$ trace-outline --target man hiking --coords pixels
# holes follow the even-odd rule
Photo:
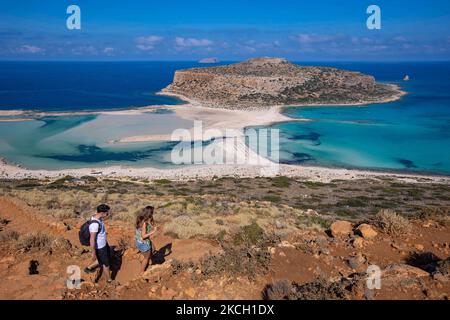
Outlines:
[[[91,248],[92,252],[92,263],[87,267],[83,270],[87,273],[93,273],[98,266],[102,267],[105,274],[106,274],[108,283],[112,282],[110,270],[111,261],[111,257],[110,248],[107,241],[107,235],[105,227],[103,220],[108,217],[110,211],[110,207],[106,204],[102,204],[97,207],[97,211],[91,218],[88,222],[89,234],[89,244]]]

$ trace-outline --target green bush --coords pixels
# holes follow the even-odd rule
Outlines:
[[[280,188],[287,188],[291,185],[290,180],[288,177],[283,176],[279,176],[272,179],[272,182],[273,186]]]

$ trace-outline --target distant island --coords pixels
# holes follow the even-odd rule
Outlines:
[[[205,64],[209,64],[218,63],[219,61],[219,59],[214,57],[209,57],[211,58],[206,58],[199,60],[199,63]]]
[[[351,105],[384,102],[396,100],[404,93],[395,85],[376,83],[374,77],[357,72],[341,70],[329,67],[305,66],[294,64],[283,58],[269,58],[263,57],[229,65],[189,69],[176,71],[172,84],[163,89],[162,93],[176,95],[202,105],[212,107],[237,109],[242,108],[258,108],[279,105],[340,105],[347,104]]]

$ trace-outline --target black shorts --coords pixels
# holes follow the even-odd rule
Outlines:
[[[96,254],[98,262],[100,266],[110,267],[111,258],[110,249],[109,245],[107,244],[106,246],[100,249],[96,249]]]

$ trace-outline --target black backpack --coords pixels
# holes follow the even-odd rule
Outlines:
[[[90,221],[86,221],[80,228],[79,233],[79,237],[80,243],[84,246],[90,246],[90,234],[89,227],[92,223],[96,223],[98,224],[100,229],[98,233],[97,234],[101,232],[101,225],[99,221],[95,220],[88,220]]]

